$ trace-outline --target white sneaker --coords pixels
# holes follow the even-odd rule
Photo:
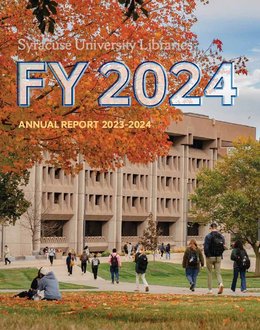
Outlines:
[[[210,290],[206,293],[209,294],[213,294],[213,292],[214,291]]]

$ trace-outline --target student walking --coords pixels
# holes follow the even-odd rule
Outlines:
[[[66,263],[69,277],[71,274],[72,276],[73,268],[74,264],[75,266],[75,261],[74,257],[71,252],[69,252],[67,257],[66,259]]]
[[[9,258],[10,258],[10,251],[8,246],[6,245],[5,244],[4,253],[5,265],[7,265],[7,263],[11,264],[11,262]]]
[[[87,255],[87,251],[85,250],[83,250],[83,252],[80,257],[81,265],[82,275],[86,273],[87,266],[87,262],[89,262],[89,256]]]
[[[98,259],[96,254],[94,254],[94,257],[91,262],[92,269],[92,273],[93,273],[95,281],[97,279],[98,269],[100,262],[100,260]]]
[[[191,239],[188,246],[185,251],[182,264],[183,268],[185,268],[186,276],[190,284],[190,289],[191,291],[195,291],[196,284],[198,273],[199,275],[200,268],[200,264],[202,268],[204,265],[204,258],[200,249],[198,248],[197,243],[195,239]]]
[[[225,249],[225,240],[222,234],[218,232],[216,223],[211,223],[210,228],[211,232],[205,237],[204,246],[204,251],[206,258],[206,262],[208,277],[208,293],[212,295],[212,271],[214,266],[218,282],[219,287],[218,294],[222,294],[224,287],[222,278],[221,273],[221,261],[223,257],[223,253]]]
[[[165,247],[163,242],[160,246],[160,249],[161,257],[162,259],[165,251]]]
[[[131,259],[131,256],[133,247],[130,241],[127,246],[128,254],[128,259]]]
[[[114,284],[114,280],[116,280],[116,283],[119,283],[119,269],[121,266],[121,260],[119,254],[117,254],[117,251],[115,247],[112,251],[112,253],[109,257],[109,259],[108,261],[110,265],[111,280],[112,284]]]
[[[148,259],[146,255],[143,247],[140,247],[140,252],[139,252],[135,255],[135,259],[136,267],[135,266],[136,274],[136,290],[134,291],[139,291],[139,283],[141,277],[143,283],[145,287],[145,292],[149,292],[149,286],[145,277],[146,272],[148,263]]]
[[[231,258],[234,262],[233,267],[233,278],[231,288],[231,290],[235,293],[238,276],[240,273],[241,285],[241,292],[245,293],[246,291],[247,293],[246,280],[246,271],[250,266],[250,260],[245,249],[244,249],[243,245],[241,241],[237,240],[234,244],[233,249],[231,254]]]
[[[55,249],[54,248],[50,248],[49,251],[49,253],[48,253],[51,266],[53,265],[53,261],[55,256]]]
[[[165,248],[166,260],[168,260],[166,259],[170,260],[170,243],[168,243]]]

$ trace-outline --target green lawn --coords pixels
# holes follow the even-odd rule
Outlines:
[[[37,273],[37,269],[35,268],[22,268],[20,269],[16,269],[0,270],[0,289],[22,289],[26,290],[30,288],[31,283],[33,279],[36,275]],[[86,286],[60,282],[59,285],[60,285],[60,289],[89,289],[93,287],[91,287]]]
[[[182,287],[188,287],[188,282],[185,276],[185,272],[181,265],[170,263],[158,262],[149,261],[148,268],[146,277],[149,284]],[[135,282],[135,262],[124,262],[120,271],[120,282]],[[247,273],[247,285],[248,289],[253,288],[260,288],[260,278],[250,278],[250,276],[253,276],[253,273]],[[198,277],[197,286],[203,288],[207,288],[207,273],[205,268],[201,270],[201,271]],[[110,280],[109,266],[105,264],[101,264],[99,268],[99,276],[105,279]],[[228,288],[231,284],[233,275],[231,270],[223,270],[222,273],[224,284]],[[214,282],[215,287],[217,287],[217,281],[215,276],[213,276]],[[238,279],[238,287],[240,284],[240,279]]]
[[[211,330],[260,329],[260,298],[252,297],[198,296],[161,295],[124,293],[82,293],[64,293],[62,302],[30,301],[17,298],[13,298],[9,295],[0,295],[0,308],[1,328],[14,330],[18,329],[49,330],[68,329],[114,330],[188,330],[207,329]]]

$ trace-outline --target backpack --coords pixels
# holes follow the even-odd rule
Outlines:
[[[118,267],[118,262],[117,255],[111,255],[111,266],[115,268]]]
[[[89,258],[87,254],[85,253],[83,253],[80,258],[81,261],[83,262],[87,262]]]
[[[92,262],[92,266],[96,267],[97,266],[99,265],[99,260],[97,259],[93,259]]]
[[[146,271],[148,263],[148,260],[146,255],[144,255],[140,254],[137,259],[138,267],[138,269],[142,271]]]
[[[193,266],[193,267],[198,265],[198,256],[196,251],[190,251],[188,258],[188,266]]]
[[[240,270],[244,270],[244,271],[249,269],[251,264],[250,260],[245,250],[244,249],[242,250],[238,250],[238,252],[236,262]]]
[[[224,246],[224,238],[220,233],[216,232],[215,232],[211,234],[210,248],[209,248],[211,256],[216,257],[222,256],[223,253],[225,249]]]

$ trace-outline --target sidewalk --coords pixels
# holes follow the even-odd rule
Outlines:
[[[17,261],[13,262],[9,265],[5,266],[4,264],[1,264],[0,269],[21,268],[34,267],[39,268],[43,266],[47,267],[54,272],[59,282],[63,282],[90,286],[95,288],[86,291],[115,291],[134,292],[135,288],[135,283],[128,283],[110,284],[112,283],[99,277],[95,281],[92,273],[88,271],[86,274],[82,275],[80,267],[76,266],[73,267],[73,272],[72,276],[68,276],[66,267],[65,262],[65,258],[61,260],[54,260],[54,264],[51,268],[48,260],[31,260]],[[208,290],[204,288],[198,288],[195,292],[191,292],[189,288],[173,287],[154,285],[150,285],[150,293],[155,294],[166,294],[197,295],[202,295],[206,294]],[[225,288],[223,295],[234,296],[256,296],[260,297],[260,291],[256,292],[252,292],[242,293],[238,290],[234,294],[229,288]],[[107,258],[100,258],[102,263],[107,263]],[[217,296],[217,288],[213,289],[213,293]],[[140,286],[140,292],[144,292],[144,287]],[[10,292],[10,290],[0,290],[0,292]],[[176,255],[173,262],[180,263],[176,261],[177,257]],[[87,270],[91,270],[89,264]],[[76,290],[65,290],[68,291],[78,291]],[[122,260],[125,261],[123,256]],[[161,259],[156,259],[159,261]]]

